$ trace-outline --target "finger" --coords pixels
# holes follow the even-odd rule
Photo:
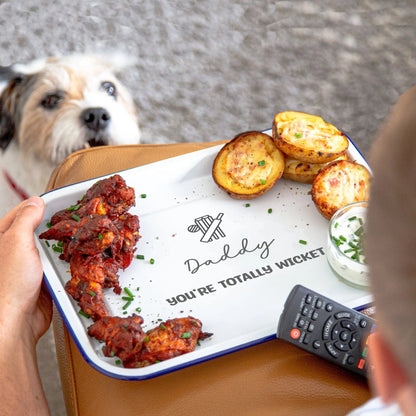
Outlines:
[[[13,222],[17,212],[21,209],[22,205],[27,201],[23,201],[17,205],[3,216],[4,217],[0,219],[0,233],[4,233],[11,225]]]
[[[34,231],[40,223],[43,217],[45,207],[42,198],[38,197],[32,197],[20,204],[19,208],[15,214],[14,218],[8,229],[11,233],[21,238],[25,236],[32,236]]]

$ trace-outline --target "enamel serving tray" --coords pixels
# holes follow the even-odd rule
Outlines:
[[[278,321],[288,294],[295,284],[301,284],[352,308],[360,309],[372,301],[370,293],[347,286],[338,280],[328,266],[325,254],[328,223],[317,211],[309,193],[311,186],[282,179],[265,195],[250,201],[239,201],[231,198],[217,187],[211,176],[213,162],[221,146],[203,150],[120,172],[128,185],[134,187],[136,194],[136,206],[129,211],[140,216],[140,237],[135,254],[144,256],[143,260],[135,258],[129,268],[119,273],[120,286],[129,288],[135,296],[134,301],[127,309],[128,316],[140,307],[145,331],[170,318],[192,316],[203,321],[203,330],[214,335],[201,342],[193,352],[143,368],[125,369],[113,358],[104,357],[101,351],[103,344],[88,336],[86,331],[92,321],[79,314],[79,306],[63,289],[69,278],[69,264],[58,259],[59,255],[42,240],[36,239],[44,269],[44,279],[56,305],[73,339],[87,362],[105,375],[124,380],[140,380],[157,376],[275,338]],[[46,229],[46,224],[55,212],[74,204],[97,179],[93,179],[55,190],[43,195],[46,205],[44,221],[36,231],[36,237]],[[104,295],[110,315],[126,316],[122,307],[127,303],[109,289],[104,289]],[[351,141],[348,152],[350,159],[369,166]]]

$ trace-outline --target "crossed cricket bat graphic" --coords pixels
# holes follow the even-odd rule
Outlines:
[[[201,231],[203,235],[200,241],[205,243],[210,242],[214,239],[218,240],[220,238],[225,237],[225,234],[220,227],[222,221],[223,213],[219,213],[215,219],[209,215],[202,216],[195,219],[195,224],[193,224],[188,227],[188,231],[193,233]]]

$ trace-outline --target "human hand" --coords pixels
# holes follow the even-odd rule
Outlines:
[[[20,331],[25,340],[33,346],[49,327],[52,315],[52,305],[50,297],[42,283],[43,271],[39,255],[34,240],[33,232],[41,222],[44,211],[44,201],[39,197],[32,197],[20,203],[0,220],[0,325],[7,326],[10,331]]]

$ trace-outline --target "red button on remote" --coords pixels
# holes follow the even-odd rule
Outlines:
[[[366,361],[362,358],[361,358],[358,363],[357,368],[359,369],[363,369]]]
[[[294,328],[290,331],[290,335],[292,339],[298,339],[300,337],[300,333],[299,329],[295,328]]]

